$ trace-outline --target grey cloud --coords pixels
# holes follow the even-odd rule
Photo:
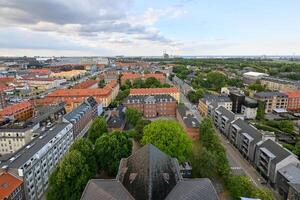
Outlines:
[[[1,48],[14,49],[49,49],[72,50],[88,50],[89,48],[83,46],[66,39],[62,38],[58,38],[40,33],[36,33],[31,31],[19,30],[13,29],[15,28],[11,28],[9,29],[0,29],[0,46]],[[12,39],[7,39],[9,38],[14,38]]]
[[[18,23],[27,23],[31,21],[32,23],[36,23],[40,21],[45,21],[54,23],[59,24],[81,24],[95,22],[101,20],[108,20],[119,19],[126,14],[122,10],[122,8],[119,4],[120,1],[114,0],[107,1],[103,0],[90,0],[86,1],[80,0],[67,0],[63,1],[59,0],[49,0],[45,1],[37,0],[0,0],[0,13],[2,18]],[[23,13],[22,18],[14,15],[19,13]],[[8,11],[11,12],[10,15],[2,15]],[[121,5],[126,6],[123,2]],[[124,2],[129,2],[125,0]]]
[[[158,33],[159,32],[151,32],[145,25],[135,25],[124,21],[128,15],[127,11],[130,7],[134,0],[0,0],[0,27],[21,27],[40,32],[55,32],[66,35],[75,34],[85,38],[92,38],[96,37],[101,33],[118,33],[127,35],[140,40],[147,40],[155,42],[160,42],[165,44],[173,42]],[[38,26],[42,22],[47,24],[44,26]]]
[[[105,22],[101,22],[103,23],[93,24],[83,25],[79,30],[79,31],[85,33],[90,32],[110,32],[123,33],[132,34],[137,33],[141,33],[145,32],[145,27],[141,26],[134,26],[128,23],[123,23]]]

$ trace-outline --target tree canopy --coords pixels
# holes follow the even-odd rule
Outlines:
[[[97,140],[95,144],[95,153],[98,166],[100,169],[106,171],[110,176],[116,175],[119,165],[121,158],[125,158],[129,156],[131,154],[132,148],[132,142],[124,132],[120,132],[116,131],[109,134],[106,134],[97,139]]]
[[[93,122],[91,126],[88,131],[88,135],[87,136],[90,141],[94,144],[97,139],[98,138],[104,134],[108,132],[106,120],[102,117],[96,117]]]
[[[137,124],[137,123],[142,117],[141,113],[136,109],[134,108],[126,108],[125,115],[125,117],[126,121],[134,126]]]
[[[148,144],[152,144],[164,152],[171,156],[177,158],[181,162],[186,160],[189,155],[191,151],[192,143],[183,129],[179,123],[174,120],[165,120],[159,119],[144,127],[144,134],[141,142],[143,145]]]
[[[59,164],[55,170],[51,175],[49,179],[49,186],[47,194],[47,200],[55,200],[59,199],[64,200],[79,200],[86,184],[91,177],[90,175],[89,168],[88,164],[86,163],[86,159],[78,150],[73,150],[66,154],[63,160]]]
[[[86,158],[86,163],[88,164],[89,168],[89,172],[92,174],[96,173],[97,167],[96,168],[96,163],[93,146],[92,142],[89,139],[85,138],[80,138],[76,140],[75,141],[71,146],[69,151],[77,150],[78,151]]]

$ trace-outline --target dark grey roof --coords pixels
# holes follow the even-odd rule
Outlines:
[[[235,120],[232,124],[235,124],[240,127],[242,133],[246,133],[252,137],[253,139],[252,143],[256,143],[262,140],[262,136],[263,136],[261,132],[257,129],[243,120],[239,118],[240,119]]]
[[[299,194],[300,194],[300,184],[298,183],[289,183],[289,184],[293,189],[295,191]]]
[[[128,200],[134,199],[139,200],[161,200],[165,199],[170,200],[218,200],[216,192],[212,184],[209,179],[183,179],[181,175],[179,165],[177,159],[170,157],[151,144],[148,144],[141,148],[126,159],[121,160],[117,177],[113,180],[93,180],[89,181],[80,200],[117,200],[121,199]]]
[[[182,177],[179,170],[179,165],[177,159],[172,158],[164,153],[154,146],[149,144],[140,149],[136,152],[126,159],[122,159],[120,165],[119,173],[117,177],[118,180],[123,183],[123,184],[135,199],[160,200],[164,199]]]
[[[227,110],[225,107],[221,106],[220,106],[215,110],[221,112],[221,114],[228,118],[230,120],[228,121],[233,121],[235,117],[235,114],[231,111]]]
[[[274,155],[277,156],[270,162],[274,162],[272,163],[276,164],[280,162],[284,159],[291,155],[291,153],[286,149],[274,141],[270,139],[268,139],[259,145],[260,148],[265,148],[269,151]]]
[[[290,164],[278,170],[278,172],[284,176],[288,181],[292,183],[296,183],[300,184],[300,166],[298,165],[292,164]]]
[[[16,158],[12,161],[7,160],[6,162],[2,162],[0,166],[8,165],[9,168],[18,168],[22,166],[24,164],[36,153],[42,148],[52,139],[65,128],[70,124],[68,123],[59,123],[55,125],[52,128],[45,132],[41,134],[41,136],[34,139],[29,143],[25,146],[13,154],[11,158],[14,157]]]
[[[211,94],[205,94],[203,98],[205,102],[206,101],[211,103],[212,102],[231,102],[231,99],[227,96],[222,96],[224,95],[220,96]]]
[[[183,121],[186,127],[189,128],[199,128],[200,123],[199,122],[194,116],[188,115],[184,117],[183,116]]]
[[[244,105],[251,108],[255,108],[259,105],[258,104],[257,100],[247,97],[245,97],[245,101],[243,102],[243,106]]]
[[[125,122],[124,118],[122,118],[118,116],[112,116],[108,119],[107,124],[109,128],[121,128],[125,123]]]
[[[280,92],[258,92],[260,93],[256,93],[255,96],[261,98],[267,98],[276,96],[279,97],[279,96],[284,97],[289,97],[285,94]]]
[[[88,182],[86,187],[82,195],[81,200],[122,200],[134,200],[134,199],[131,195],[126,189],[119,181],[115,180],[114,180],[93,179]]]
[[[73,120],[77,120],[76,121],[81,118],[82,114],[80,113],[85,113],[89,110],[92,109],[90,105],[89,105],[85,102],[82,103],[77,107],[70,112],[64,116],[65,119],[70,122]]]
[[[206,178],[202,178],[204,179],[192,179],[188,180],[180,181],[169,194],[166,199],[167,200],[214,200],[218,200],[218,197],[213,185],[212,184],[210,180]]]
[[[176,100],[175,98],[169,95],[137,95],[129,95],[124,101],[124,103],[137,103],[154,102],[152,103],[159,102],[166,102],[164,101],[171,102],[175,102]]]
[[[54,114],[63,110],[65,110],[64,105],[64,103],[60,103],[62,104],[52,105],[43,106],[39,108],[38,109],[38,115],[35,117],[29,120],[31,122],[34,124],[35,124],[39,123],[48,118],[49,118],[50,115]]]
[[[186,106],[180,105],[177,107],[178,111],[178,112],[182,119],[186,127],[191,128],[198,128],[200,124],[196,117],[192,114],[191,113],[187,114],[187,113],[189,110]]]

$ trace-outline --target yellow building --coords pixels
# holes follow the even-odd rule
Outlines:
[[[51,77],[58,78],[62,78],[68,80],[76,79],[80,77],[81,76],[85,75],[86,71],[87,70],[73,70],[69,71],[64,71],[56,73],[51,74]]]

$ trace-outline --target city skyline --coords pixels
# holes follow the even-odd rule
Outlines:
[[[74,1],[60,0],[53,0],[45,2],[37,0],[18,1],[14,0],[0,0],[0,56],[112,56],[116,55],[135,56],[156,56],[161,55],[163,51],[173,55],[188,55],[192,56],[219,55],[300,55],[300,42],[296,36],[300,28],[297,26],[300,16],[296,9],[300,6],[300,1],[292,0],[283,1],[275,0],[265,2],[254,0],[239,1],[235,0],[208,1],[200,0],[164,0],[160,1],[130,0],[119,1],[91,0],[87,1],[79,0]]]

